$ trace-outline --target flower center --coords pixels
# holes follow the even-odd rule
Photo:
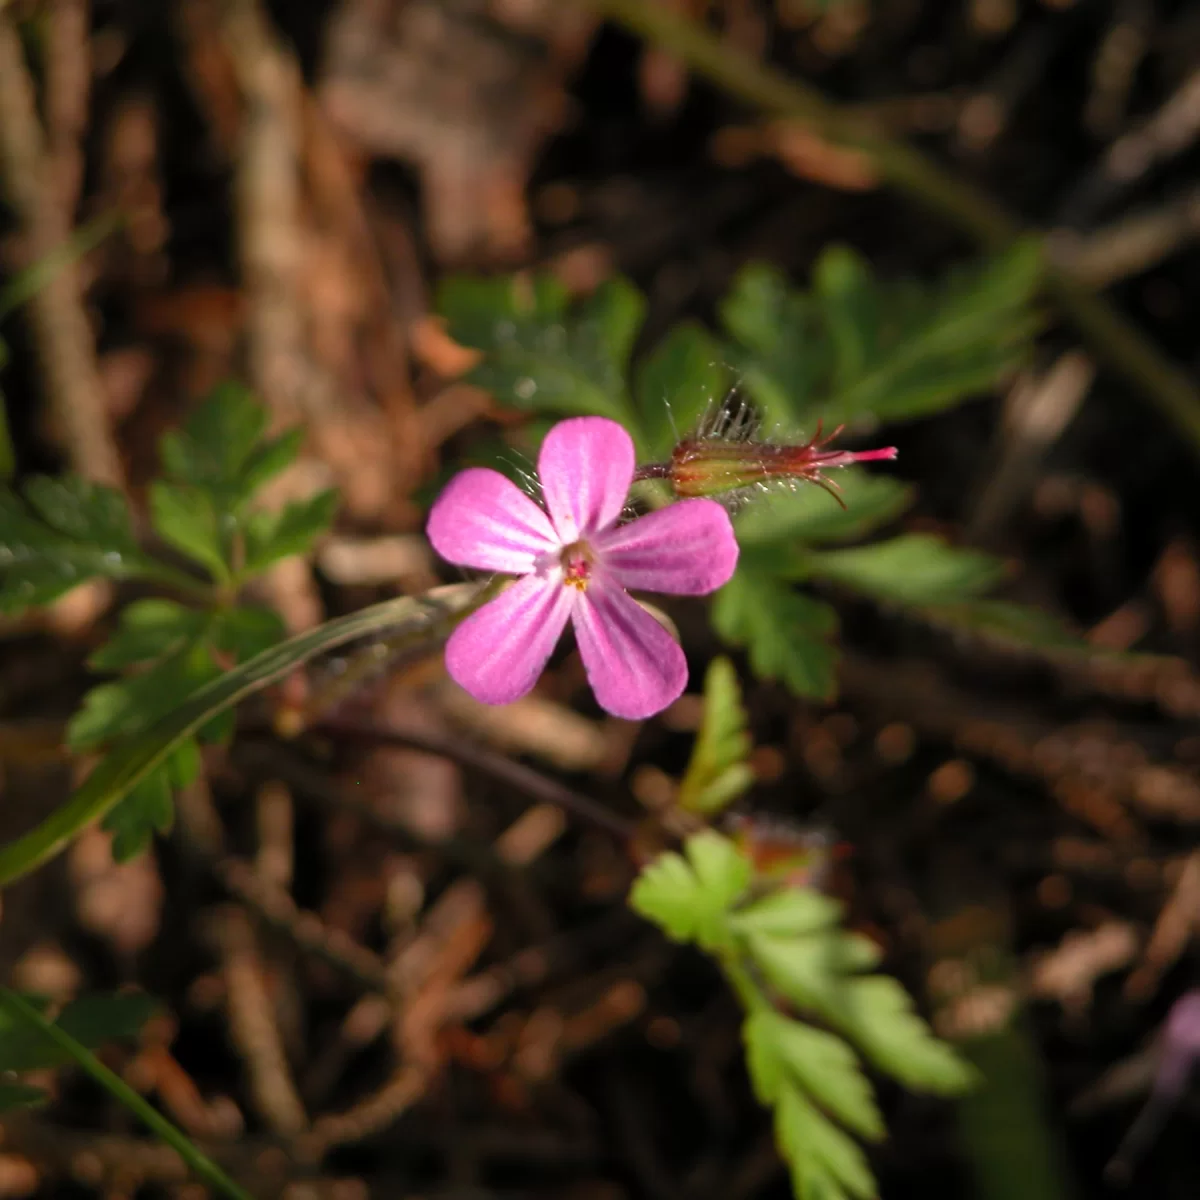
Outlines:
[[[586,591],[592,570],[593,556],[590,548],[585,541],[581,540],[564,547],[560,554],[560,561],[563,572],[563,581],[565,585],[573,587],[582,592]]]

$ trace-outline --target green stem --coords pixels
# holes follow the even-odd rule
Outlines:
[[[216,1191],[235,1200],[254,1200],[241,1188],[191,1142],[184,1133],[168,1121],[139,1094],[108,1068],[92,1053],[57,1025],[46,1018],[18,994],[6,987],[0,987],[0,1006],[20,1023],[55,1043],[81,1068],[148,1127],[158,1138],[175,1150],[196,1176]]]
[[[1001,249],[1022,235],[1021,225],[1001,206],[977,188],[959,180],[903,141],[888,138],[860,117],[837,108],[819,92],[731,46],[688,19],[651,0],[583,0],[594,10],[684,62],[688,67],[734,97],[778,117],[801,121],[830,142],[860,150],[882,178],[947,218],[989,248]],[[1200,452],[1200,396],[1188,375],[1163,356],[1157,347],[1108,303],[1067,272],[1046,261],[1043,274],[1044,287],[1098,356],[1153,402],[1188,437],[1195,451]]]

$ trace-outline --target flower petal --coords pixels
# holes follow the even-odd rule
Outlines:
[[[539,557],[558,549],[558,542],[547,514],[511,481],[496,471],[485,468],[471,468],[456,475],[444,489],[431,509],[426,528],[428,538],[439,555],[458,565],[517,574],[531,574]]]
[[[526,694],[535,684],[565,627],[572,605],[579,593],[556,577],[548,579],[532,575],[520,579],[461,623],[448,640],[445,656],[446,668],[453,679],[476,699],[488,704],[506,704]]]
[[[729,517],[723,506],[709,499],[685,499],[640,517],[631,522],[592,538],[593,550],[615,582],[626,588],[685,595],[700,595],[714,591],[729,580],[738,562],[738,546]]]
[[[547,508],[561,541],[567,545],[585,536],[589,537],[615,522],[623,509],[633,477],[636,458],[631,437],[621,425],[607,418],[583,417],[565,420],[552,427],[544,439],[539,456],[538,470]]]
[[[663,710],[682,693],[689,673],[683,651],[660,624],[619,587],[600,576],[594,576],[589,587],[578,599],[572,614],[579,650],[598,703],[611,714],[628,719],[642,719]]]

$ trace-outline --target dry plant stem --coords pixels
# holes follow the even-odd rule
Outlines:
[[[1067,351],[1043,374],[1022,373],[1006,400],[998,460],[981,491],[967,525],[969,540],[985,544],[994,539],[1032,484],[1046,452],[1056,442],[1079,408],[1094,378],[1094,367],[1088,357],[1080,351]]]
[[[62,212],[72,214],[77,203],[83,175],[83,155],[80,144],[87,125],[89,92],[92,72],[89,40],[90,6],[87,0],[56,0],[48,6],[45,59],[45,118],[48,165]]]
[[[124,477],[108,420],[103,386],[97,369],[93,335],[81,300],[78,271],[71,263],[52,274],[30,301],[30,318],[50,404],[64,438],[67,453],[74,470],[89,480],[120,487]],[[47,150],[38,118],[33,84],[12,18],[0,9],[0,174],[7,199],[18,219],[29,262],[35,262],[59,249],[69,238],[72,214],[64,205],[55,162]]]
[[[1132,213],[1085,235],[1058,229],[1047,239],[1047,251],[1058,265],[1092,286],[1102,287],[1147,270],[1166,259],[1183,245],[1200,237],[1200,189],[1193,188],[1156,208]]]
[[[949,174],[908,145],[888,138],[859,119],[830,104],[820,93],[722,42],[696,24],[646,0],[582,0],[598,12],[684,61],[690,68],[730,94],[773,115],[802,122],[828,141],[862,150],[882,178],[945,217],[988,247],[999,250],[1023,233],[1016,221],[990,197]],[[1043,286],[1088,342],[1094,353],[1157,405],[1187,437],[1200,454],[1200,395],[1187,375],[1161,355],[1157,348],[1104,300],[1059,267],[1046,264]]]
[[[222,958],[231,1036],[246,1061],[255,1107],[274,1132],[285,1137],[293,1137],[305,1129],[309,1123],[293,1080],[278,1027],[273,1017],[274,1005],[266,982],[264,966],[249,919],[241,909],[230,906],[217,915],[214,933]]]
[[[1200,69],[1191,73],[1161,107],[1146,121],[1112,143],[1097,168],[1078,185],[1062,206],[1063,224],[1078,225],[1086,221],[1101,208],[1112,203],[1162,161],[1181,152],[1200,135]]]
[[[1152,996],[1164,974],[1177,962],[1200,923],[1200,853],[1193,853],[1184,861],[1177,880],[1158,917],[1139,966],[1125,980],[1124,997],[1131,1002],[1144,1002]]]
[[[378,956],[339,930],[330,929],[313,913],[300,909],[286,892],[264,879],[247,863],[227,856],[214,864],[214,873],[226,890],[272,928],[283,934],[301,950],[330,965],[367,990],[386,992],[388,987],[384,964]]]
[[[295,64],[277,44],[257,0],[222,0],[224,37],[244,100],[243,125],[237,162],[236,193],[241,262],[247,295],[248,347],[251,377],[278,420],[294,421],[304,412],[304,335],[296,298],[301,256],[299,174],[301,81]]]
[[[397,746],[419,750],[444,757],[465,768],[477,771],[509,786],[538,801],[556,806],[625,841],[630,841],[636,832],[635,824],[534,769],[487,749],[456,738],[443,737],[423,731],[331,720],[321,722],[312,731],[338,739]]]

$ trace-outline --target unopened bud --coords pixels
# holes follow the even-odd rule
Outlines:
[[[669,463],[655,464],[639,469],[637,478],[667,478],[678,498],[714,497],[768,487],[780,483],[811,482],[825,489],[841,502],[836,483],[825,476],[824,471],[861,462],[895,459],[898,453],[895,446],[859,452],[826,449],[842,431],[841,425],[828,437],[822,438],[819,424],[814,437],[804,444],[783,444],[703,435],[681,440],[674,449]]]

